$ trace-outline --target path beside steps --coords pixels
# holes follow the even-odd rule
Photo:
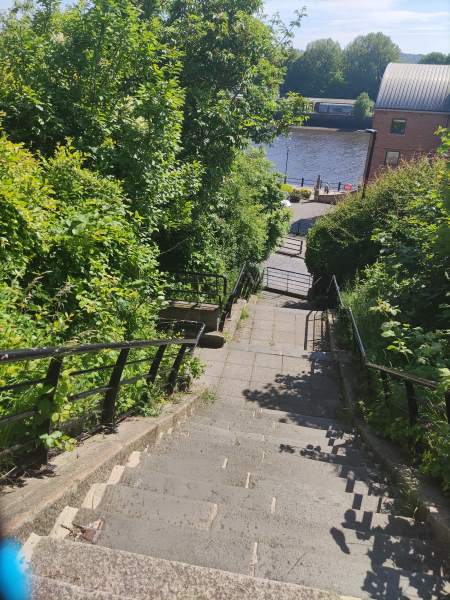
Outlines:
[[[115,466],[108,481],[94,485],[80,507],[66,507],[48,537],[31,536],[24,548],[34,572],[35,600],[59,599],[266,600],[337,600],[344,597],[396,600],[450,598],[439,550],[434,546],[427,526],[412,519],[359,439],[342,421],[339,381],[332,353],[328,352],[322,314],[292,298],[264,292],[255,304],[249,304],[234,339],[221,349],[198,351],[207,366],[203,381],[211,391],[201,410],[146,451],[132,454],[127,464]]]

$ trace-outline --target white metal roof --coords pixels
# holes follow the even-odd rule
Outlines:
[[[395,109],[415,111],[450,112],[450,65],[433,65],[390,63],[386,69],[381,84],[375,107],[379,109]]]

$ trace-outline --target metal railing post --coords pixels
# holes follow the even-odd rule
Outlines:
[[[169,395],[174,392],[176,386],[178,373],[185,354],[187,350],[188,346],[185,344],[180,347],[180,348],[175,359],[167,381],[166,390]]]
[[[410,425],[416,425],[418,418],[418,410],[417,399],[414,388],[413,384],[409,381],[405,381],[405,386],[408,405],[408,409]]]
[[[63,358],[57,358],[53,357],[50,361],[47,371],[45,381],[45,386],[51,386],[51,388],[41,396],[41,399],[53,405],[56,391],[60,375],[62,370]],[[51,427],[51,420],[50,411],[46,410],[49,414],[41,424],[40,429],[40,435],[49,434]],[[48,460],[48,451],[47,447],[43,446],[40,450],[42,453],[42,462],[46,464]]]
[[[125,368],[130,349],[128,348],[121,350],[111,374],[108,386],[109,389],[105,392],[102,409],[101,422],[104,425],[109,426],[113,425],[115,416],[116,400],[119,392],[122,375],[124,368]]]
[[[146,381],[148,385],[155,382],[160,365],[167,347],[168,346],[164,345],[159,347],[155,356],[151,364]]]

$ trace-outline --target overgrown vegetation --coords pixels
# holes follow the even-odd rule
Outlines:
[[[258,262],[266,257],[286,228],[290,216],[282,205],[283,193],[264,156],[250,145],[270,140],[304,118],[305,100],[294,94],[278,98],[293,29],[263,21],[260,0],[172,0],[166,3],[125,0],[92,0],[61,8],[57,1],[45,0],[17,4],[0,19],[0,199],[0,325],[3,346],[11,348],[154,337],[154,322],[164,297],[166,271],[192,268],[226,274],[235,273],[244,261]],[[12,414],[32,405],[41,389],[6,400],[1,404],[0,415]],[[64,384],[52,407],[42,407],[42,419],[50,417],[57,423],[65,419]],[[143,397],[137,386],[137,392],[121,395],[121,413]],[[8,367],[2,370],[1,381],[17,380],[25,367]],[[22,437],[26,432],[16,425],[12,430]]]
[[[352,308],[368,352],[368,360],[407,371],[440,384],[438,392],[420,391],[420,421],[413,429],[409,424],[403,385],[393,383],[388,390],[389,401],[385,400],[381,381],[377,382],[377,401],[362,401],[362,408],[367,418],[378,430],[407,447],[413,438],[424,450],[420,469],[439,479],[445,490],[450,491],[450,429],[446,419],[444,397],[445,391],[450,385],[449,352],[450,348],[449,327],[450,202],[449,165],[450,135],[443,131],[442,157],[430,163],[424,159],[388,172],[368,187],[365,200],[360,194],[346,198],[334,211],[319,219],[309,233],[306,259],[309,269],[327,281],[334,272],[345,289],[344,301]]]

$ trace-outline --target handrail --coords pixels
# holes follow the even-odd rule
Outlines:
[[[361,358],[363,365],[368,369],[378,371],[383,378],[389,377],[403,381],[405,386],[410,424],[412,425],[416,424],[419,418],[419,410],[418,403],[414,388],[415,385],[431,390],[435,390],[439,388],[438,382],[419,377],[413,374],[369,361],[359,329],[351,308],[346,306],[343,301],[341,291],[335,275],[333,275],[328,288],[328,294],[334,286],[338,307],[346,312],[350,319],[355,345]],[[450,390],[445,391],[445,407],[448,424],[450,424]],[[388,400],[386,387],[384,386],[385,399]],[[413,448],[417,452],[418,448]]]
[[[39,462],[47,462],[49,452],[43,447],[39,447],[41,436],[52,432],[51,413],[56,411],[54,400],[63,370],[63,364],[67,357],[81,355],[95,355],[104,351],[117,351],[118,355],[116,360],[107,360],[109,364],[67,371],[67,377],[74,378],[89,374],[97,375],[110,371],[109,382],[91,381],[95,386],[88,389],[76,390],[77,393],[67,396],[67,401],[71,403],[99,394],[102,398],[99,403],[100,413],[99,428],[113,429],[117,421],[116,405],[120,390],[123,386],[132,385],[143,379],[147,385],[154,384],[162,370],[161,366],[166,355],[166,350],[170,347],[178,348],[171,363],[164,370],[163,386],[168,395],[173,393],[178,384],[180,368],[187,352],[193,353],[206,326],[202,323],[193,321],[171,321],[167,320],[157,323],[158,330],[171,329],[171,335],[166,339],[134,340],[117,342],[61,346],[55,347],[0,350],[0,367],[13,363],[49,359],[45,376],[18,381],[0,386],[0,393],[31,389],[41,385],[45,386],[43,391],[37,394],[32,406],[26,405],[23,411],[0,418],[0,430],[9,425],[22,421],[25,427],[24,439],[1,449],[0,455],[16,453],[27,448],[39,449]],[[122,377],[127,366],[147,363],[147,369],[127,378]],[[145,350],[155,348],[156,352],[146,356],[129,360],[130,352],[134,350]],[[44,418],[40,413],[43,404],[47,407]]]
[[[230,318],[233,305],[240,298],[248,299],[250,295],[254,293],[259,289],[262,279],[262,275],[256,265],[245,263],[242,267],[239,274],[233,289],[226,302],[220,320],[219,330],[223,331],[226,319]],[[257,271],[258,277],[254,276]]]
[[[217,273],[190,271],[174,271],[167,274],[174,276],[176,280],[174,284],[179,284],[179,287],[168,287],[166,290],[166,297],[170,300],[178,300],[182,301],[189,300],[188,296],[192,298],[197,302],[202,302],[203,299],[212,300],[221,307],[227,295],[228,282],[225,276]]]

